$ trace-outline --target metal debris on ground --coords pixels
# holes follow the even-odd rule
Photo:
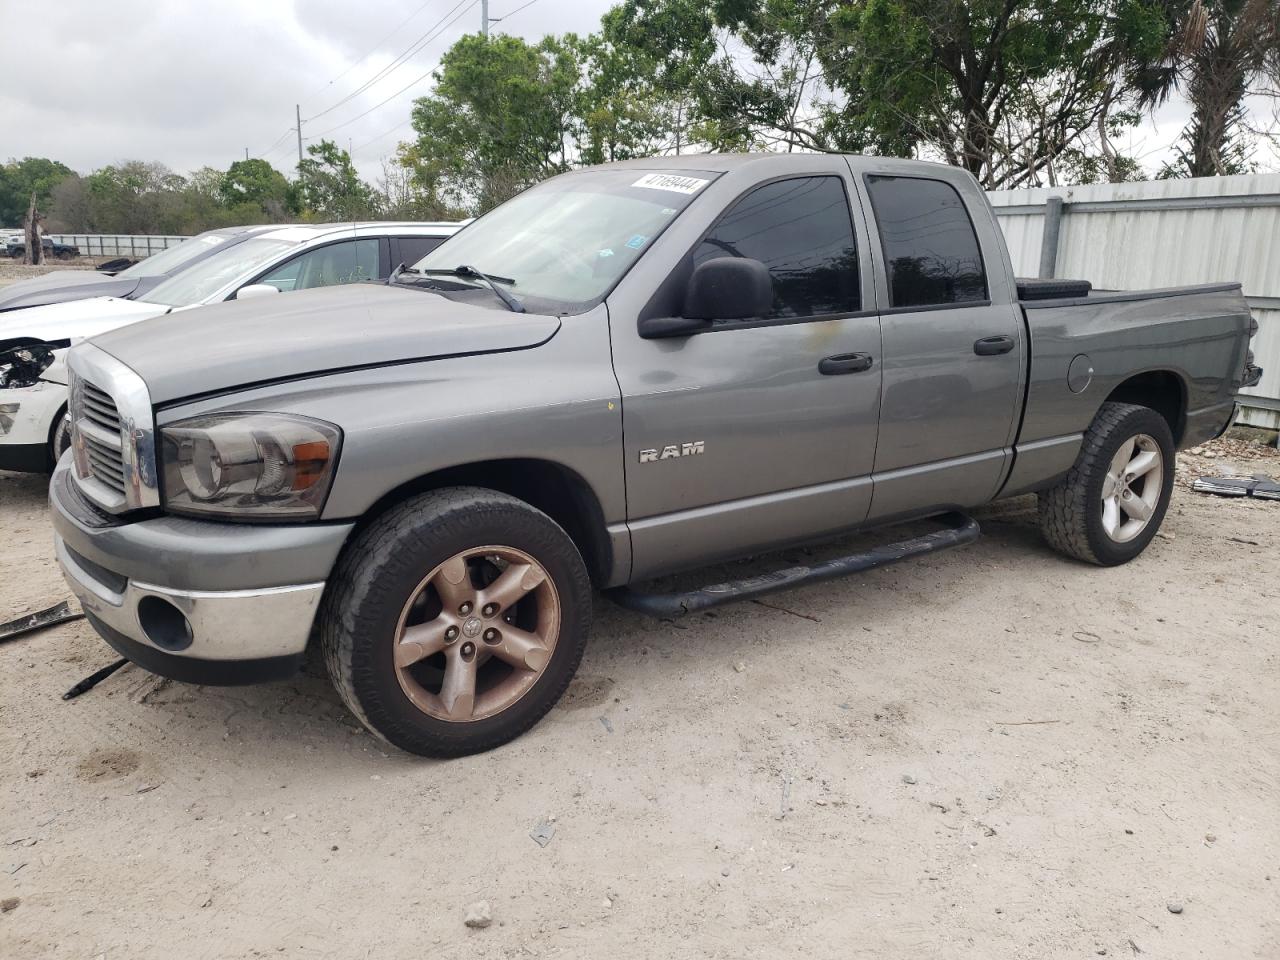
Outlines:
[[[4,623],[0,623],[0,643],[57,624],[83,618],[83,613],[72,609],[69,601],[64,601],[47,608]]]
[[[74,685],[61,696],[64,701],[73,699],[83,694],[97,685],[129,662],[126,658],[122,658],[95,672]]]
[[[1272,477],[1261,474],[1256,474],[1250,477],[1202,477],[1195,480],[1191,486],[1194,491],[1229,497],[1249,497],[1268,500],[1280,500],[1280,483]]]
[[[539,844],[540,847],[546,847],[550,842],[556,831],[556,827],[549,822],[545,820],[538,823],[529,834],[532,839]]]

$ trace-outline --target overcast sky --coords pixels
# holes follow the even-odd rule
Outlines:
[[[124,159],[158,160],[181,174],[207,164],[222,169],[249,151],[288,171],[296,161],[294,104],[301,103],[305,139],[326,137],[351,150],[362,175],[373,181],[398,141],[408,135],[410,102],[428,91],[438,58],[459,36],[479,29],[481,0],[219,0],[215,3],[180,0],[4,0],[0,47],[6,82],[0,86],[0,160],[30,155],[57,158],[82,173]],[[534,40],[549,32],[592,32],[612,0],[507,0],[490,0],[490,18],[505,18],[491,28]],[[1175,102],[1135,132],[1125,145],[1154,170],[1185,120],[1186,106]],[[427,42],[366,89],[341,103],[421,39]]]

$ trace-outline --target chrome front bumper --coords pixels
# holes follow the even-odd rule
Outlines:
[[[86,614],[134,642],[148,645],[166,653],[204,660],[246,661],[298,655],[304,651],[324,588],[324,582],[258,590],[210,591],[178,590],[125,578],[123,582],[107,583],[69,549],[62,537],[55,537],[56,553],[65,577]],[[169,610],[175,610],[183,617],[180,622]],[[145,598],[155,598],[155,602],[144,603]]]
[[[65,456],[54,474],[49,490],[57,556],[65,578],[93,626],[111,646],[153,672],[192,682],[245,683],[287,675],[297,668],[306,647],[329,574],[353,524],[240,525],[162,517],[127,523],[100,513],[78,494],[69,471],[70,457]]]

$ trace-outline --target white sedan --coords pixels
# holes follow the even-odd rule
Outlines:
[[[0,469],[37,472],[50,469],[67,445],[65,414],[67,395],[64,353],[71,344],[121,326],[180,310],[215,302],[388,277],[397,264],[412,265],[462,227],[455,223],[361,223],[288,226],[266,231],[220,251],[151,289],[143,301],[104,297],[25,308],[0,315]]]

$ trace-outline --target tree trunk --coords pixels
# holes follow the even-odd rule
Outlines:
[[[44,253],[42,241],[41,221],[45,218],[36,210],[36,195],[34,191],[31,196],[27,215],[24,221],[25,247],[24,263],[38,265],[44,263]]]

